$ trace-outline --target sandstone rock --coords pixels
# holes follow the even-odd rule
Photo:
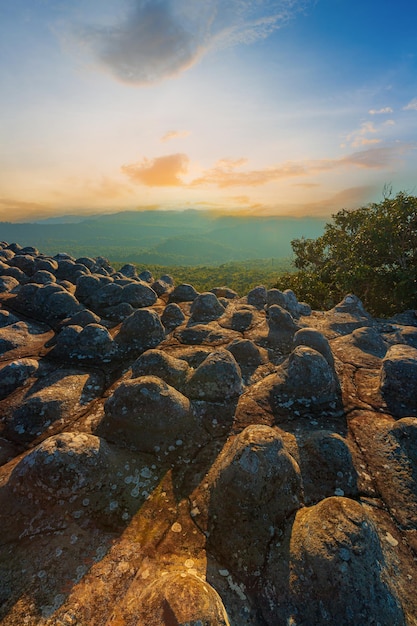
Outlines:
[[[331,431],[320,430],[307,437],[304,442],[299,444],[300,466],[302,472],[305,497],[308,503],[317,502],[333,495],[343,495],[353,497],[358,496],[357,473],[355,469],[351,452],[345,439],[338,434]]]
[[[299,623],[314,624],[338,624],[346,626],[354,623],[359,624],[404,625],[405,621],[401,605],[394,591],[389,585],[388,573],[384,571],[384,560],[378,535],[373,523],[360,504],[350,499],[331,497],[312,507],[300,510],[297,514],[292,533],[290,551],[290,585],[293,603],[296,608],[296,619]]]
[[[0,293],[10,292],[19,286],[19,281],[11,276],[4,276],[4,275],[0,277]]]
[[[95,314],[91,311],[87,309],[76,312],[76,313],[62,322],[65,325],[77,325],[83,327],[87,326],[89,324],[100,323],[100,318]]]
[[[190,369],[186,361],[173,357],[160,350],[153,349],[145,352],[132,364],[132,377],[135,378],[142,376],[150,375],[159,377],[171,386],[182,391]]]
[[[231,300],[235,299],[239,297],[237,292],[227,287],[223,286],[224,287],[216,287],[210,290],[213,293],[218,297],[216,298],[225,298],[229,300]]]
[[[58,267],[58,262],[51,258],[46,258],[42,256],[38,256],[38,257],[34,259],[34,270],[35,272],[44,270],[49,272],[54,275]]]
[[[381,358],[385,356],[387,350],[387,346],[381,336],[377,331],[377,330],[371,327],[362,327],[354,330],[351,335],[353,343],[356,347],[365,352],[367,352],[377,357]]]
[[[214,321],[203,324],[202,323],[193,325],[186,327],[181,327],[174,332],[174,337],[181,343],[190,345],[207,344],[211,344],[215,346],[220,346],[237,338],[237,333],[222,327]]]
[[[193,302],[190,309],[191,316],[190,321],[197,322],[210,321],[218,319],[224,312],[225,308],[221,305],[216,296],[216,295],[210,292],[206,292],[198,295]]]
[[[55,283],[56,281],[55,275],[46,270],[37,270],[31,277],[31,282],[39,284],[46,284]]]
[[[192,285],[186,284],[181,284],[174,288],[174,289],[171,293],[169,298],[169,302],[176,302],[174,303],[183,302],[190,302],[194,301],[197,296],[199,295]]]
[[[334,359],[329,342],[322,333],[313,328],[302,328],[295,333],[293,341],[294,341],[294,346],[305,345],[315,350],[323,355],[332,369],[334,366]]]
[[[221,599],[213,587],[193,574],[176,572],[161,577],[148,586],[140,596],[138,600],[139,605],[137,614],[138,624],[149,626],[170,626],[176,624],[183,626],[191,625],[196,626],[229,626],[229,621]]]
[[[71,370],[57,370],[53,373],[40,377],[29,390],[22,390],[13,396],[3,416],[3,436],[16,443],[27,445],[58,424],[63,428],[72,418],[86,410],[88,404],[102,392],[102,381],[99,375]]]
[[[123,302],[126,302],[136,308],[140,308],[153,305],[157,299],[157,295],[153,289],[143,282],[132,282],[125,286],[122,293]]]
[[[254,315],[252,310],[248,308],[241,307],[240,309],[234,311],[231,315],[230,328],[236,331],[242,332],[250,328],[254,320]]]
[[[2,400],[19,387],[38,369],[38,360],[23,358],[12,362],[4,366],[0,371],[0,400]]]
[[[207,478],[209,499],[208,524],[208,542],[213,551],[221,557],[221,562],[245,580],[258,576],[263,567],[272,537],[287,524],[289,519],[302,504],[302,492],[300,471],[297,464],[286,450],[281,437],[276,431],[266,426],[255,425],[247,428],[237,436],[235,440],[225,447]]]
[[[242,382],[240,368],[231,353],[225,350],[217,350],[208,356],[197,368],[191,375],[186,386],[187,395],[191,398],[200,399],[204,399],[210,401],[223,401],[231,398],[236,397],[242,393]]]
[[[127,318],[134,313],[135,309],[132,305],[126,302],[122,302],[116,305],[107,307],[103,307],[99,309],[103,318],[118,323],[123,321]]]
[[[148,270],[144,270],[138,275],[139,279],[147,283],[151,283],[154,282],[154,279],[151,272]]]
[[[116,335],[115,340],[121,348],[134,353],[143,352],[148,349],[155,347],[164,340],[165,336],[164,329],[162,325],[158,314],[150,309],[143,308],[137,310],[131,315],[125,319],[121,326],[118,334]]]
[[[417,415],[417,349],[406,345],[393,345],[388,351],[382,363],[380,383],[381,392],[390,410],[395,417],[404,417],[412,415]]]
[[[263,286],[258,286],[253,289],[247,294],[247,303],[259,309],[263,309],[267,302],[267,289]]]
[[[415,556],[417,549],[417,386],[417,318],[414,311],[403,312],[388,320],[373,319],[352,294],[328,312],[312,311],[290,291],[256,289],[241,299],[225,286],[200,295],[191,285],[180,285],[172,300],[173,278],[164,275],[156,282],[148,271],[138,277],[132,264],[116,272],[106,259],[59,254],[53,259],[31,248],[0,241],[0,527],[0,620],[4,626],[121,623],[126,624],[227,623],[242,626],[345,624],[416,625]],[[143,307],[142,293],[150,296],[148,307]]]
[[[283,292],[275,288],[267,290],[267,298],[266,303],[268,307],[272,305],[276,304],[285,309],[287,302],[286,298]]]
[[[112,455],[108,444],[103,440],[95,436],[82,433],[68,433],[53,436],[45,440],[22,459],[11,474],[9,487],[19,496],[28,498],[30,494],[41,503],[62,499],[69,500],[74,496],[79,497],[101,489],[105,484],[110,482],[112,470]]]
[[[169,303],[165,308],[163,312],[161,317],[161,321],[164,326],[169,333],[178,326],[180,326],[185,321],[185,316],[178,304],[174,303]]]
[[[123,266],[119,271],[121,274],[129,278],[135,278],[138,276],[137,271],[135,265],[128,263]]]
[[[79,265],[83,265],[88,268],[91,272],[93,272],[96,264],[94,259],[89,257],[81,257],[76,259],[75,263]]]
[[[23,272],[28,276],[32,276],[34,272],[34,260],[32,256],[21,253],[13,256],[9,261],[10,266],[19,268]]]
[[[255,343],[248,339],[243,339],[241,340],[236,340],[232,341],[227,348],[233,355],[240,367],[245,366],[259,366],[267,360],[267,356]]]
[[[161,379],[154,376],[143,376],[120,384],[105,404],[105,417],[99,429],[100,435],[110,441],[145,452],[161,455],[171,453],[180,454],[184,440],[195,434],[198,426],[192,414],[188,399]]]

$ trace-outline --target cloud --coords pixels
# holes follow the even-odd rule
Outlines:
[[[313,0],[258,0],[254,2],[247,0],[128,0],[126,13],[117,24],[109,25],[94,25],[78,27],[76,33],[78,40],[89,49],[102,67],[120,81],[138,85],[146,85],[179,74],[194,64],[211,49],[250,43],[268,36],[285,23],[297,12]]]
[[[170,130],[165,133],[161,138],[162,143],[163,142],[167,142],[174,139],[180,138],[184,138],[190,135],[190,131],[185,131],[187,130],[180,131]]]
[[[12,222],[20,221],[28,217],[28,215],[33,214],[44,216],[48,215],[48,209],[51,210],[48,206],[40,203],[20,201],[20,200],[12,198],[0,198],[0,221],[9,222],[14,221]]]
[[[198,177],[189,182],[185,182],[180,176],[187,173],[190,161],[188,156],[184,154],[174,154],[150,159],[144,158],[141,162],[122,166],[123,173],[127,175],[132,182],[152,187],[176,186],[174,187],[193,188],[215,186],[219,188],[248,187],[256,187],[280,180],[320,174],[321,173],[351,167],[357,167],[363,169],[382,169],[391,167],[396,161],[410,151],[415,150],[417,146],[413,144],[394,144],[396,145],[368,149],[356,152],[338,159],[323,159],[285,162],[272,167],[260,169],[241,169],[249,161],[245,158],[233,159],[221,159],[211,168],[206,170]],[[305,183],[304,186],[312,186],[316,183]]]
[[[382,139],[374,138],[370,138],[366,135],[377,133],[378,132],[373,123],[368,121],[361,124],[360,128],[356,130],[351,133],[346,137],[346,141],[350,143],[351,147],[358,147],[380,143]]]
[[[413,110],[417,111],[417,98],[412,99],[407,105],[403,107],[403,110]]]
[[[122,172],[128,176],[132,182],[142,184],[151,187],[160,187],[171,186],[176,187],[185,185],[179,177],[179,175],[187,173],[189,160],[185,154],[174,154],[150,159],[145,158],[140,162],[133,164],[121,166]]]
[[[261,186],[279,180],[319,174],[325,172],[350,167],[358,167],[364,169],[383,169],[392,166],[395,161],[416,147],[412,144],[398,144],[398,145],[375,148],[359,151],[338,159],[323,159],[294,162],[285,162],[276,166],[262,169],[241,171],[238,165],[230,166],[230,160],[224,165],[224,160],[219,162],[211,169],[207,170],[199,177],[190,182],[191,187],[214,185],[220,188],[225,188],[242,186],[252,187]],[[244,163],[245,159],[240,159],[232,163]]]
[[[385,108],[377,109],[373,109],[369,110],[369,114],[372,115],[376,115],[393,113],[394,112],[392,108],[390,107],[383,107]]]

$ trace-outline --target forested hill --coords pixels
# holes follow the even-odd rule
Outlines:
[[[35,223],[0,223],[0,240],[17,241],[22,245],[33,245],[47,253],[54,254],[62,248],[75,257],[85,255],[103,255],[114,261],[126,261],[140,263],[156,263],[170,265],[216,264],[247,259],[288,257],[291,253],[290,240],[301,237],[316,238],[322,234],[325,223],[325,219],[313,218],[263,217],[223,215],[207,211],[188,210],[182,211],[149,211],[124,212],[101,216],[91,217],[75,223],[73,216],[68,217],[68,224],[51,219]]]

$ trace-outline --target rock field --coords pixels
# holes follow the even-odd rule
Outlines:
[[[201,295],[189,284],[176,285],[170,276],[155,277],[128,264],[117,273],[104,258],[47,257],[34,248],[0,242],[0,623],[5,626],[318,626],[323,625],[392,626],[417,625],[417,321],[416,311],[406,311],[389,320],[373,319],[354,295],[348,295],[331,311],[313,311],[292,292],[258,286],[244,297],[221,285]]]

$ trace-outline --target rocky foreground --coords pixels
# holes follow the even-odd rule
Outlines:
[[[312,311],[291,292],[257,287],[242,298],[224,286],[199,295],[191,285],[175,285],[168,275],[155,280],[148,271],[138,275],[131,264],[116,272],[104,258],[45,257],[36,250],[2,242],[0,246],[0,529],[0,623],[6,625],[218,626],[417,625],[417,316],[411,310],[388,321],[373,319],[352,294],[329,312]]]

